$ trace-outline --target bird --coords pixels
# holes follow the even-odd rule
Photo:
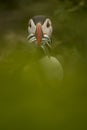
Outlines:
[[[52,41],[52,38],[53,28],[51,20],[49,17],[41,15],[37,15],[29,19],[28,24],[28,35],[27,39],[29,40],[29,43],[33,43],[37,46],[42,48],[45,54],[45,56],[44,57],[40,59],[40,63],[44,72],[46,76],[47,77],[51,79],[54,78],[63,79],[63,70],[61,64],[56,57],[52,56],[49,51],[50,48],[51,50],[52,43],[51,45]]]
[[[28,23],[28,32],[29,34],[27,38],[28,39],[30,43],[35,43],[37,46],[42,48],[45,54],[49,55],[48,47],[50,50],[51,48],[52,34],[53,30],[52,23],[50,19],[50,18],[47,17],[42,15],[38,15],[36,16],[35,16],[31,18],[30,19]]]

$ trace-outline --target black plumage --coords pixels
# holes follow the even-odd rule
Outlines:
[[[34,23],[35,23],[36,26],[37,23],[41,23],[42,26],[45,20],[46,20],[46,16],[40,15],[39,16],[35,16],[32,18]]]

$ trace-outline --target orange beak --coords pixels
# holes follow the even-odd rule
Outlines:
[[[40,45],[42,40],[42,36],[43,32],[42,34],[41,24],[39,22],[36,26],[36,36],[38,45]]]

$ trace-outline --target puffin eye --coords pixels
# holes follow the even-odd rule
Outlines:
[[[46,25],[48,29],[50,26],[49,20]]]
[[[29,22],[29,26],[31,29],[31,22]]]

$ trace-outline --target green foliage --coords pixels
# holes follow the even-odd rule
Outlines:
[[[68,4],[54,0],[49,3],[49,0],[43,2],[29,1],[32,3],[12,11],[5,10],[0,13],[1,18],[0,21],[1,28],[0,37],[0,105],[0,130],[5,130],[9,129],[10,130],[20,129],[27,130],[25,129],[36,130],[79,130],[87,130],[87,119],[86,121],[87,115],[87,35],[87,10],[81,7],[76,9],[71,8]],[[64,74],[64,78],[62,80],[58,80],[58,78],[49,78],[45,73],[42,68],[42,66],[39,61],[44,58],[44,54],[41,48],[39,48],[30,43],[26,40],[27,36],[27,24],[30,17],[38,14],[45,14],[51,17],[52,22],[54,30],[53,29],[52,52],[52,56],[56,57],[61,65],[63,69]],[[54,76],[53,75],[54,70],[50,75]]]
[[[1,0],[0,2],[1,6],[5,7],[2,9],[6,9],[9,10],[10,9],[11,10],[19,8],[23,6],[27,6],[25,5],[35,3],[41,2],[42,4],[44,3],[40,1],[42,0],[36,0],[38,1],[34,0],[24,0],[26,1],[22,0],[17,0],[19,1],[15,0]],[[78,3],[83,3],[81,4],[85,6],[87,3],[87,1],[85,0],[56,0],[58,1],[54,0],[47,0],[49,1],[45,0],[44,1],[44,2],[48,2],[51,3],[49,2],[53,3],[54,2],[55,3],[56,2],[60,3],[58,2],[66,4],[69,3],[69,7],[71,3],[73,5],[71,6],[76,6],[80,4]]]

